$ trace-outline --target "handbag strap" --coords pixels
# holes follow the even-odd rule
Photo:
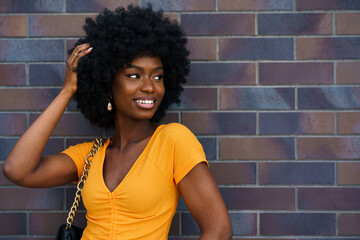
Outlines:
[[[101,137],[100,139],[96,138],[93,144],[93,146],[89,153],[85,158],[85,162],[84,167],[81,178],[80,179],[77,185],[77,189],[74,200],[73,204],[69,212],[67,219],[66,229],[70,229],[75,217],[79,204],[83,187],[86,180],[87,179],[91,164],[91,162],[93,161],[89,160],[90,155],[92,158],[103,144],[103,140]]]

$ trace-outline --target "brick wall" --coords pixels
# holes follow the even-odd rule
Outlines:
[[[104,7],[112,9],[120,5],[153,3],[154,8],[162,7],[169,16],[180,21],[189,37],[188,47],[191,51],[192,69],[183,96],[182,106],[174,106],[168,114],[165,121],[177,121],[186,125],[196,134],[203,145],[213,173],[229,210],[236,239],[289,239],[293,240],[360,239],[360,91],[360,0],[350,0],[166,0],[89,0],[0,0],[0,167],[17,139],[59,91],[64,77],[66,51],[82,33],[81,27],[85,17],[94,15]],[[0,175],[0,239],[52,239],[58,226],[65,221],[66,212],[73,199],[74,189],[71,185],[49,189],[26,189],[15,186]],[[77,110],[75,104],[71,103],[50,140],[45,153],[58,152],[67,146],[101,135],[110,135],[109,131],[91,126]],[[181,200],[170,231],[174,239],[194,239],[199,230]],[[77,225],[85,225],[83,208],[76,218]]]

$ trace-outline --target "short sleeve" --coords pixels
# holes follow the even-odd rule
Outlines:
[[[67,155],[73,160],[76,165],[77,168],[78,178],[80,178],[82,173],[85,162],[85,158],[90,151],[93,145],[93,143],[91,142],[84,142],[84,143],[73,146],[71,146],[60,153],[63,153]]]
[[[209,166],[202,146],[198,140],[192,132],[187,128],[181,124],[177,124],[177,136],[175,141],[174,152],[174,161],[173,165],[174,167],[173,171],[174,180],[177,185],[197,164],[201,162],[205,162]]]

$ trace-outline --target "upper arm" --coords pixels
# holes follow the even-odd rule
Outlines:
[[[46,155],[42,156],[38,166],[27,176],[22,180],[18,184],[25,187],[51,187],[63,185],[69,183],[78,179],[76,163],[67,155],[62,153],[58,153],[60,154]]]
[[[212,231],[213,233],[220,234],[231,235],[231,222],[224,202],[217,186],[206,164],[203,162],[196,165],[178,184],[178,188],[186,204],[192,215],[198,224],[202,233]]]

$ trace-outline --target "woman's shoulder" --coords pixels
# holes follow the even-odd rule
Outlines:
[[[77,153],[82,154],[89,153],[93,146],[95,141],[90,141],[92,142],[86,142],[80,143],[70,146],[62,152],[64,153],[68,153],[66,154],[73,153]]]
[[[193,134],[185,125],[178,123],[168,123],[161,126],[160,132],[167,135],[171,135],[178,136],[178,135],[182,136],[190,134],[193,135]]]

